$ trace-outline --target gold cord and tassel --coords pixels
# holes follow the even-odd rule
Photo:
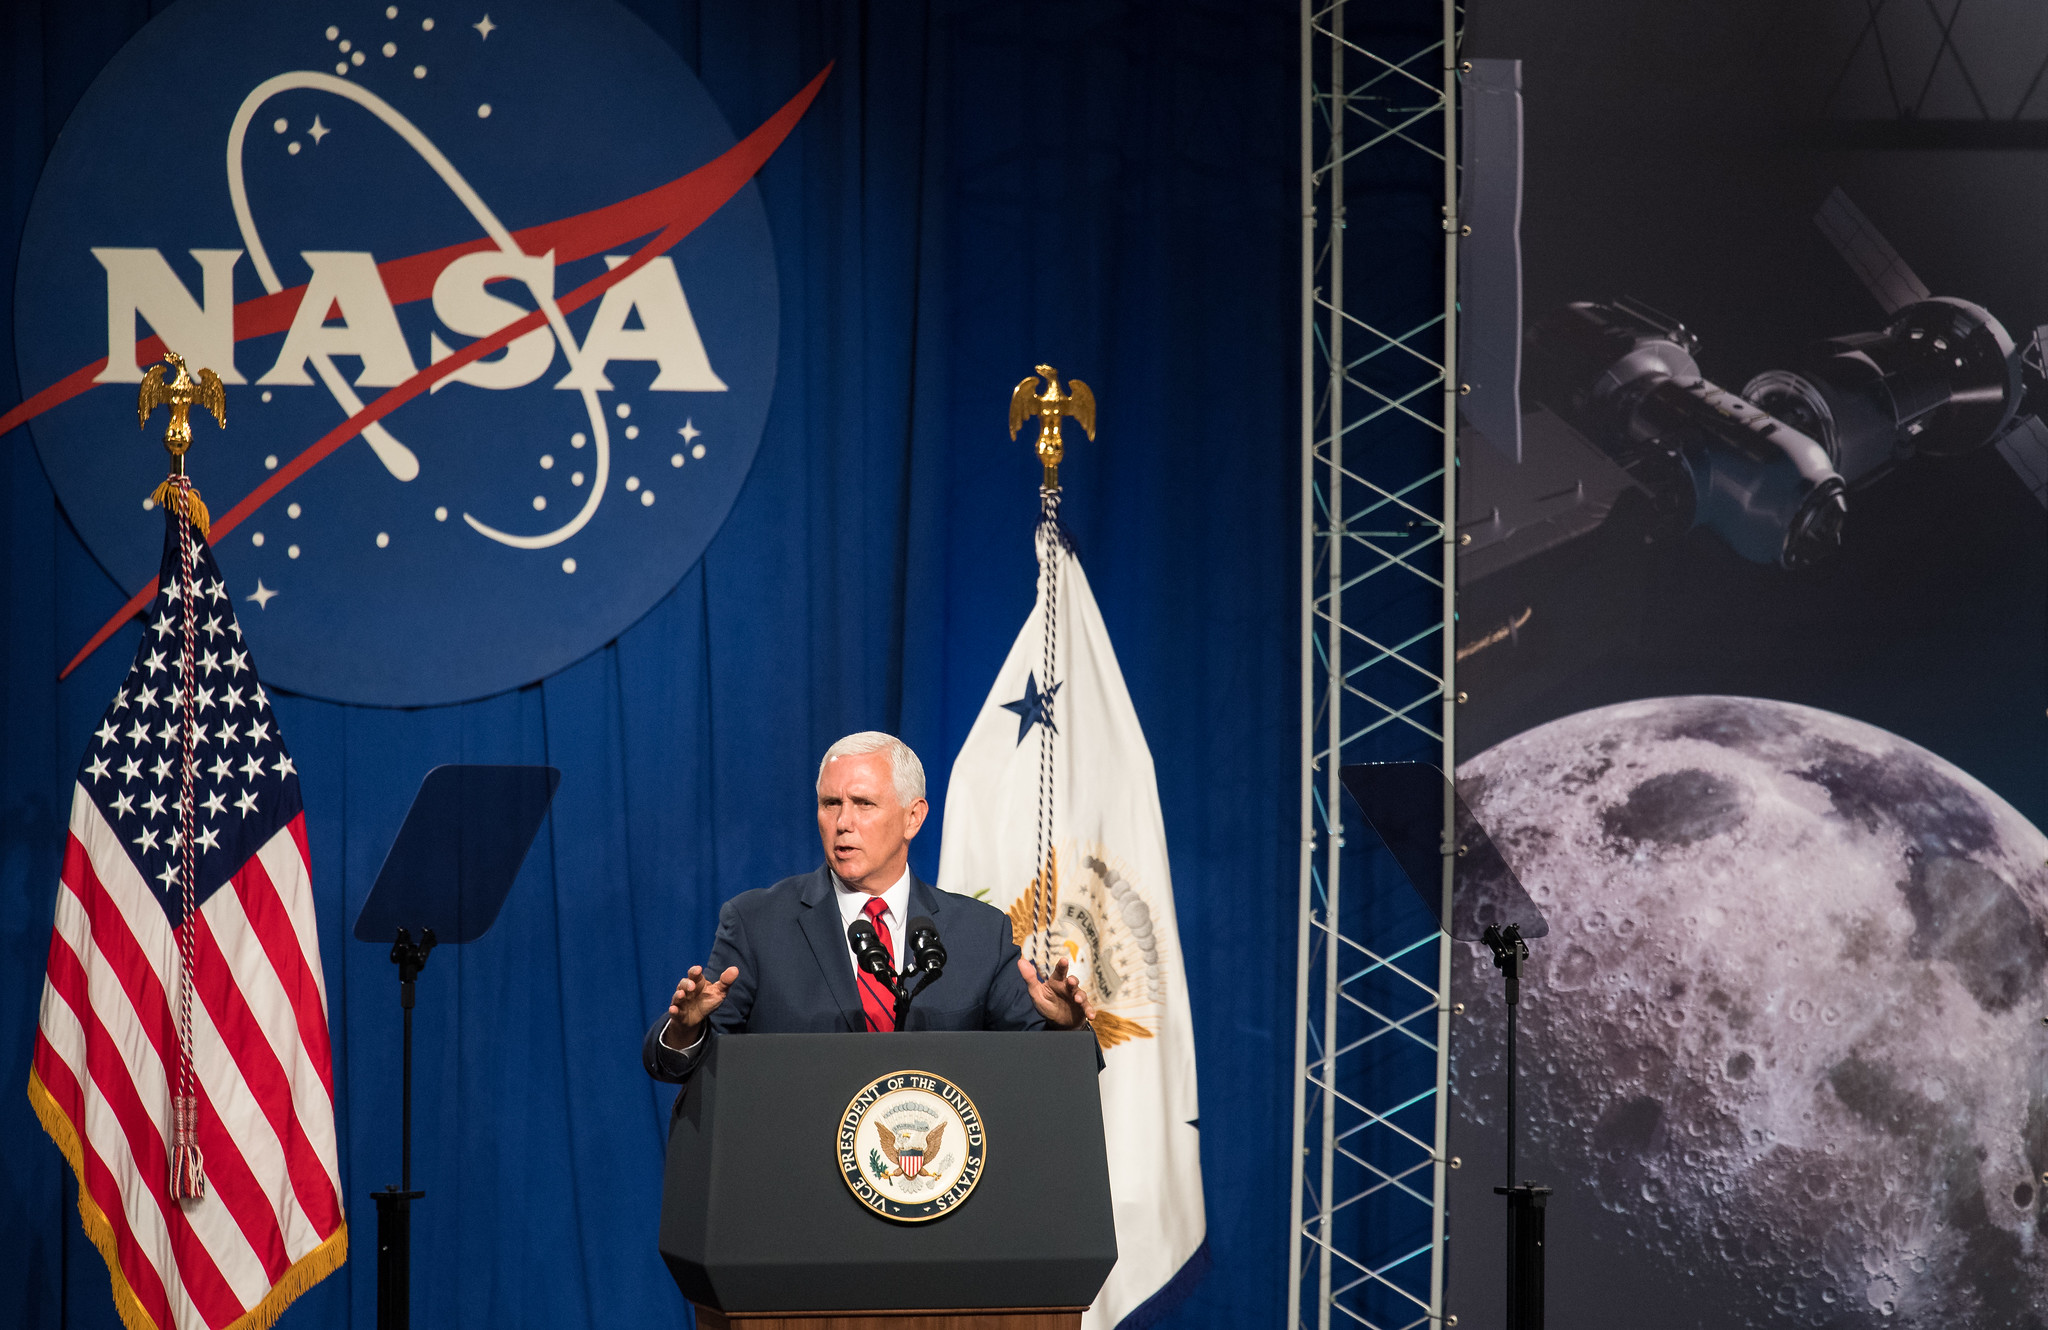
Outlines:
[[[183,516],[205,537],[210,531],[210,515],[196,488],[189,485],[178,487],[171,478],[167,478],[152,492],[151,499],[155,504],[180,510]]]
[[[169,406],[169,422],[164,441],[171,458],[169,476],[152,492],[152,501],[184,519],[177,529],[179,560],[177,596],[181,631],[178,675],[181,697],[191,699],[197,690],[198,547],[191,534],[195,528],[203,540],[210,528],[210,516],[185,471],[185,455],[191,443],[190,408],[197,404],[225,427],[225,388],[216,372],[203,367],[194,379],[179,353],[167,352],[165,362],[151,367],[144,376],[138,399],[138,416],[144,427],[156,405]],[[182,890],[183,912],[176,931],[179,959],[177,991],[178,1063],[172,1090],[172,1129],[168,1143],[168,1193],[174,1203],[198,1202],[206,1196],[205,1164],[199,1141],[199,1113],[193,1051],[192,1000],[195,988],[197,911],[195,782],[199,741],[194,706],[182,701],[181,778],[176,818],[181,856],[174,879]],[[166,383],[166,369],[176,371]]]

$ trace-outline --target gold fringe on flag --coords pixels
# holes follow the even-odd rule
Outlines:
[[[197,529],[203,538],[209,534],[210,516],[196,488],[187,486],[182,490],[174,484],[175,476],[162,481],[150,496],[152,501],[167,508],[176,508],[183,514],[188,522]]]
[[[157,1326],[132,1290],[119,1263],[118,1242],[114,1227],[87,1187],[81,1144],[74,1126],[32,1068],[27,1095],[42,1126],[56,1144],[76,1177],[81,1223],[88,1238],[99,1251],[109,1271],[114,1303],[126,1330],[175,1330],[169,1326]],[[284,1310],[301,1294],[346,1263],[348,1230],[345,1219],[325,1241],[294,1263],[256,1305],[228,1325],[224,1330],[270,1330]]]

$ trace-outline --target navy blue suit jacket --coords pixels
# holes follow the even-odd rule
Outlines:
[[[690,1054],[674,1052],[659,1041],[666,1013],[648,1030],[643,1042],[643,1062],[650,1077],[669,1083],[686,1082],[718,1036],[736,1033],[866,1032],[867,1027],[857,989],[852,959],[828,867],[739,895],[725,904],[705,972],[713,976],[734,965],[740,971],[723,1004],[709,1017],[709,1037]],[[913,876],[908,892],[907,917],[930,916],[949,955],[944,973],[918,990],[905,1028],[912,1030],[1036,1030],[1046,1027],[1016,967],[1020,954],[1008,915],[986,903],[938,890]]]

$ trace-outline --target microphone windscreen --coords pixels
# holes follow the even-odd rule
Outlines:
[[[937,936],[936,926],[928,916],[919,915],[909,919],[906,926],[909,935],[914,937],[921,933],[930,934],[935,940]]]
[[[879,949],[880,945],[879,937],[871,922],[866,917],[857,918],[848,926],[847,935],[854,952],[863,952],[871,948]]]

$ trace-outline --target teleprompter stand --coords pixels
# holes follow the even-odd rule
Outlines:
[[[1544,1330],[1544,1205],[1552,1190],[1517,1178],[1518,1116],[1516,1098],[1517,1019],[1523,964],[1529,954],[1527,939],[1547,936],[1547,924],[1490,838],[1442,772],[1424,762],[1344,766],[1338,773],[1347,791],[1435,919],[1452,938],[1487,945],[1504,980],[1506,1004],[1506,1185],[1493,1190],[1507,1199],[1506,1330]]]
[[[411,1187],[412,1033],[416,981],[435,945],[472,942],[490,928],[530,847],[561,777],[557,769],[546,766],[444,765],[431,769],[423,781],[353,928],[357,940],[391,944],[390,959],[398,966],[402,1015],[401,1183],[371,1193],[377,1207],[378,1330],[409,1330],[410,1206],[426,1194]]]

